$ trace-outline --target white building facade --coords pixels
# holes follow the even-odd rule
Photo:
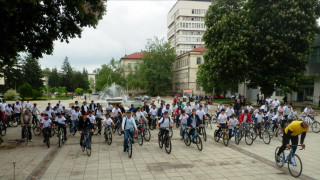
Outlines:
[[[206,12],[211,4],[211,0],[178,0],[169,12],[167,16],[167,24],[168,30],[167,37],[172,46],[175,50],[175,51],[178,56],[190,51],[201,46],[204,46],[204,42],[202,41],[202,37],[206,29],[204,19]]]

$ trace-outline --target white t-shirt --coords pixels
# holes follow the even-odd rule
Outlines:
[[[112,111],[114,117],[118,117],[118,113],[121,112],[120,108],[116,109],[117,108],[113,108]]]
[[[217,108],[218,108],[218,112],[220,112],[224,107],[224,105],[218,105]]]
[[[71,110],[72,112],[71,120],[77,120],[79,117],[79,111],[73,110]]]
[[[276,100],[272,102],[272,104],[274,107],[278,107],[280,103],[279,100]]]
[[[292,119],[296,117],[297,117],[297,111],[291,111],[288,116],[288,119]]]
[[[230,124],[229,129],[232,129],[237,125],[238,121],[236,118],[230,118],[229,121]]]
[[[283,116],[281,115],[277,114],[271,119],[274,121],[278,122],[282,120],[283,120]]]
[[[89,116],[91,115],[86,116],[90,119],[90,122],[94,124],[95,122],[95,116],[93,115]]]
[[[21,113],[22,108],[21,107],[19,104],[15,104],[14,107],[14,112],[17,113]]]
[[[209,113],[207,112],[211,109],[209,108],[211,107],[207,106],[208,107],[204,106],[203,109],[207,115]]]
[[[186,106],[185,109],[186,114],[190,114],[191,112],[191,106]]]
[[[264,116],[263,112],[262,114],[257,113],[255,116],[257,120],[257,123],[261,123],[263,120]]]
[[[38,111],[40,110],[36,107],[32,107],[32,113],[36,115],[37,115],[37,111]]]
[[[196,114],[198,115],[200,120],[203,120],[203,116],[206,114],[204,110],[202,109],[203,110],[199,110],[201,109],[197,110]]]
[[[7,106],[6,108],[5,115],[9,115],[12,114],[13,110],[12,111],[12,107]]]
[[[6,104],[4,104],[0,103],[0,111],[1,109],[4,113],[6,109]]]
[[[46,111],[48,110],[44,110],[43,113],[48,114],[49,118],[52,118],[52,112],[54,111],[50,110]]]
[[[271,98],[267,98],[266,101],[266,103],[267,101],[269,105],[272,100]]]
[[[172,114],[172,109],[171,108],[167,109],[168,108],[163,108],[162,110],[162,114],[165,114],[163,113],[168,112],[168,115],[171,116]]]
[[[199,104],[194,104],[192,108],[198,110],[199,108]]]
[[[59,123],[60,124],[65,124],[66,119],[64,119],[66,118],[62,116],[61,118],[57,117],[56,117],[55,121]]]
[[[220,124],[226,124],[227,118],[227,117],[226,113],[222,114],[219,114],[218,119]]]
[[[169,130],[171,122],[172,124],[173,122],[172,118],[168,117],[168,118],[163,117],[158,121],[160,125],[160,128],[164,128],[168,130]]]
[[[284,115],[289,115],[291,111],[292,113],[293,109],[292,106],[290,109],[288,106],[285,106],[283,112]]]
[[[308,116],[306,115],[309,114],[314,110],[312,108],[308,109],[308,107],[306,107],[303,112],[302,115],[304,116]],[[307,114],[305,114],[306,112]]]
[[[42,127],[44,128],[51,127],[51,123],[52,123],[51,119],[45,120],[44,117],[41,121],[41,123],[44,125]]]
[[[181,115],[179,119],[180,119],[180,122],[184,125],[188,124],[187,123],[188,115],[183,116],[185,115]]]
[[[110,126],[111,126],[113,121],[112,120],[111,118],[106,119],[108,118],[104,118],[103,122],[104,122],[105,125]]]
[[[154,108],[150,109],[150,112],[148,112],[152,115],[156,116],[157,114],[157,109],[152,109]]]
[[[263,105],[259,108],[265,112],[269,111],[268,110],[268,106],[264,105]]]
[[[247,106],[247,110],[250,112],[253,108],[252,106]]]
[[[234,109],[232,108],[227,108],[226,113],[228,117],[232,116],[233,112],[234,114]]]
[[[110,110],[111,111],[113,107],[112,105],[107,105],[106,110]]]
[[[31,105],[31,103],[26,103],[25,107],[27,108],[25,109],[30,109]]]
[[[271,114],[270,110],[266,115],[267,118],[268,116],[268,120],[272,119],[274,117],[275,113],[273,111]]]

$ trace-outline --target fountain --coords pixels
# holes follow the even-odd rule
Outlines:
[[[128,100],[128,96],[125,90],[120,86],[114,83],[112,83],[111,86],[105,85],[102,89],[102,90],[99,94],[99,100],[103,102],[105,99],[108,103],[109,102],[114,105],[115,104],[117,104],[125,102]]]

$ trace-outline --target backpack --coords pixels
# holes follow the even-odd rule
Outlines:
[[[160,123],[159,122],[159,127],[163,122],[164,124],[165,119]],[[171,120],[171,119],[172,118],[168,117],[169,119],[169,124]],[[162,118],[164,118],[163,116]]]
[[[1,109],[0,112],[0,120],[3,120],[4,122],[5,118],[5,114]]]

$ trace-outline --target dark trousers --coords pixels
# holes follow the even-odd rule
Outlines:
[[[291,148],[293,148],[293,154],[294,154],[297,148],[296,144],[297,146],[298,144],[298,138],[299,140],[298,136],[288,136],[285,132],[283,135],[283,141],[282,145],[279,150],[277,154],[279,156],[286,148],[286,144],[289,144],[290,140],[291,140],[292,145],[295,145]]]
[[[58,129],[61,129],[59,128],[63,129],[64,133],[64,138],[68,137],[67,136],[66,127],[64,124],[58,124]]]
[[[25,129],[27,126],[28,130],[28,136],[30,140],[32,139],[31,126],[28,126],[28,124],[25,124],[25,126],[22,126],[22,139],[26,138],[25,137]]]
[[[98,133],[101,134],[101,120],[103,119],[99,118],[96,118],[98,129]]]

